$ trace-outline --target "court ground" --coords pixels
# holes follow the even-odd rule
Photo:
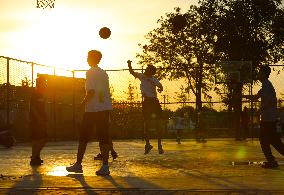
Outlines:
[[[183,194],[191,193],[196,194],[284,194],[284,157],[274,151],[275,155],[281,164],[278,169],[270,170],[262,169],[257,163],[264,160],[258,141],[237,142],[231,139],[211,139],[206,143],[197,143],[193,140],[184,140],[180,146],[173,140],[168,140],[164,141],[165,154],[159,155],[157,151],[157,144],[152,141],[154,148],[149,155],[143,155],[144,143],[140,140],[131,140],[115,141],[114,145],[120,157],[110,163],[111,176],[104,177],[96,176],[95,173],[101,163],[93,160],[94,155],[98,153],[98,142],[89,143],[83,164],[84,174],[69,174],[65,171],[65,167],[76,160],[77,142],[50,142],[43,151],[42,157],[44,161],[44,165],[34,169],[29,166],[29,158],[31,150],[30,144],[26,143],[19,143],[12,149],[8,149],[0,148],[0,194],[32,194],[36,193],[43,194],[95,194],[99,193],[108,194]],[[256,162],[249,165],[248,162]]]

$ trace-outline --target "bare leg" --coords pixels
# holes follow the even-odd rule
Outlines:
[[[87,142],[84,142],[80,141],[78,146],[77,157],[77,162],[75,163],[81,164],[86,150],[87,144]]]
[[[155,124],[157,133],[158,147],[161,148],[162,146],[161,140],[162,138],[162,132],[163,134],[161,126],[162,120],[159,119],[155,121]]]
[[[109,153],[110,149],[110,145],[108,144],[100,144],[100,149],[102,156],[103,165],[108,165]]]
[[[32,141],[32,158],[38,158],[36,157],[40,158],[40,155],[41,151],[43,148],[46,142],[46,140],[44,139],[39,139],[41,140],[36,140]]]
[[[144,126],[145,130],[144,133],[145,131],[144,137],[145,139],[146,145],[150,145],[149,136],[149,121],[146,121],[145,119]]]

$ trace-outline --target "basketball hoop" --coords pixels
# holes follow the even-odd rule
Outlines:
[[[54,6],[55,0],[37,0],[37,8],[42,8],[43,9],[50,8],[54,8]]]
[[[252,75],[253,71],[252,69],[252,65],[251,61],[221,61],[223,62],[218,62],[215,66],[215,83],[218,84],[223,84],[228,83],[226,84],[239,83],[252,83],[253,80]]]

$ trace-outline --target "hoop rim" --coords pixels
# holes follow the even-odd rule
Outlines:
[[[42,8],[43,9],[50,8],[50,9],[54,8],[55,4],[55,0],[37,0],[37,4],[36,8]]]

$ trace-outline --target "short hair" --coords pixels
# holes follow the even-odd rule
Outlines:
[[[46,82],[47,82],[45,77],[39,76],[41,77],[36,78],[36,86],[43,85],[41,84],[46,84]]]
[[[267,77],[269,77],[269,76],[271,72],[271,68],[270,67],[266,65],[262,65],[262,67],[261,65],[259,70],[263,73],[265,73],[263,74]]]
[[[155,66],[151,65],[147,65],[147,69],[148,69],[154,73],[156,73],[157,68]]]
[[[99,61],[100,61],[102,57],[102,53],[100,51],[96,50],[90,50],[88,53],[88,57],[94,59],[98,60]]]

